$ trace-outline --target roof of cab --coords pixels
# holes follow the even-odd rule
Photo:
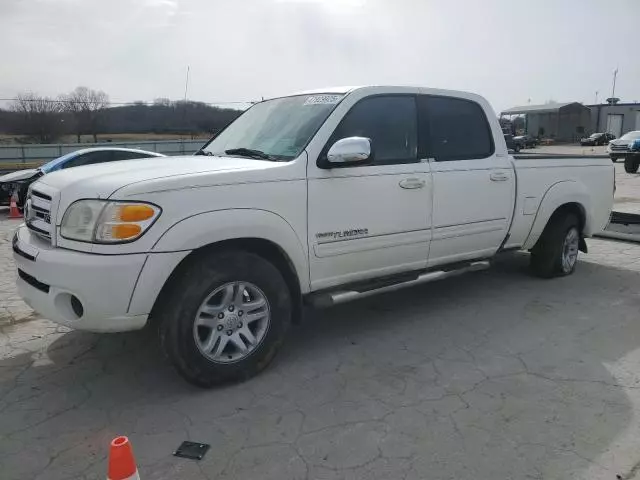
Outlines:
[[[482,96],[472,92],[434,88],[421,86],[401,85],[362,85],[360,86],[353,86],[331,87],[309,90],[290,94],[282,97],[273,97],[276,98],[282,98],[303,95],[327,94],[348,95],[356,91],[364,91],[365,95],[369,93],[374,94],[386,94],[407,93],[439,96],[456,97],[474,101],[481,104],[491,116],[496,116],[490,104]]]
[[[329,87],[310,90],[293,93],[284,96],[290,96],[316,94],[348,94],[357,90],[369,90],[374,91],[392,89],[402,92],[409,92],[436,95],[455,96],[459,96],[463,98],[470,98],[479,99],[483,97],[472,92],[436,88],[411,85],[376,85],[372,84],[370,85]]]
[[[345,94],[351,91],[363,87],[361,86],[336,86],[332,87],[320,88],[308,90],[293,93],[287,96],[303,95],[312,94]]]

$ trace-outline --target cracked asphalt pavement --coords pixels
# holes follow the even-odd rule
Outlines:
[[[583,255],[574,276],[545,282],[528,276],[525,253],[502,258],[490,269],[325,310],[309,311],[303,324],[293,328],[285,348],[266,372],[246,383],[201,391],[183,382],[160,354],[152,332],[103,335],[72,331],[37,317],[17,298],[13,285],[15,274],[10,256],[11,222],[0,212],[0,469],[1,479],[105,479],[108,442],[121,433],[130,437],[142,479],[414,480],[419,479],[594,479],[637,478],[640,463],[640,245],[589,240],[590,255]],[[201,462],[171,456],[183,439],[209,443],[212,447]]]

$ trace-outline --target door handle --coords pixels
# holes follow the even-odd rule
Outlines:
[[[505,181],[509,179],[509,175],[503,172],[492,172],[490,175],[490,179],[493,181]]]
[[[399,186],[404,189],[417,189],[422,188],[425,186],[426,182],[417,178],[408,178],[404,179],[399,182]]]

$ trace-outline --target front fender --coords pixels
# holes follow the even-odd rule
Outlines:
[[[293,265],[300,281],[301,292],[306,294],[309,290],[309,278],[306,243],[302,241],[291,225],[282,217],[270,211],[257,209],[226,209],[200,213],[184,219],[171,226],[157,241],[151,250],[155,252],[170,252],[197,249],[220,241],[244,238],[255,238],[267,240],[277,245],[287,254]]]
[[[550,187],[544,195],[537,210],[535,218],[528,236],[524,243],[523,248],[528,249],[532,248],[536,243],[554,212],[563,205],[571,203],[578,204],[584,214],[585,222],[583,230],[584,234],[589,234],[591,230],[591,220],[589,215],[590,209],[590,196],[584,184],[569,180],[556,183]]]

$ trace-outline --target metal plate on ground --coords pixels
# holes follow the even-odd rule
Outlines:
[[[184,441],[173,454],[178,457],[193,459],[197,460],[201,460],[209,449],[210,445],[202,443],[188,441]]]

